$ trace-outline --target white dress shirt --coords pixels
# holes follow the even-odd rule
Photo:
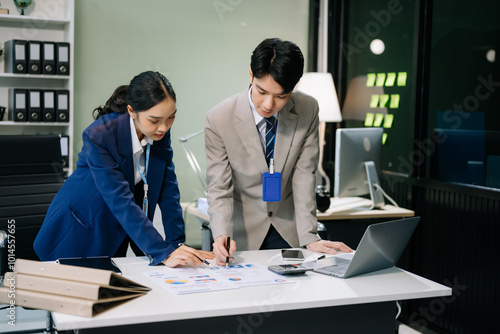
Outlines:
[[[134,179],[135,183],[133,184],[138,184],[142,180],[137,166],[136,159],[139,161],[139,165],[144,174],[145,168],[145,147],[148,142],[151,146],[153,144],[153,140],[146,136],[140,141],[139,140],[133,119],[130,117],[130,124],[132,144],[132,149],[134,156]]]
[[[265,144],[266,127],[266,122],[264,118],[256,112],[256,109],[254,104],[251,98],[251,91],[252,87],[249,88],[248,95],[249,101],[253,114],[255,121],[255,123],[260,134],[260,138],[262,146],[265,153],[265,149],[266,143]],[[275,114],[271,117],[275,117],[277,121],[279,112]]]

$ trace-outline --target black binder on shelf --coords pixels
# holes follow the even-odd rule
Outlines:
[[[44,90],[43,92],[42,105],[42,122],[55,122],[56,119],[55,115],[56,95],[56,91],[54,90]]]
[[[65,135],[61,135],[60,139],[61,147],[61,152],[63,167],[69,167],[69,136]]]
[[[11,115],[11,120],[15,122],[27,122],[27,98],[28,90],[24,89],[9,89],[10,96],[9,99],[9,108]]]
[[[5,42],[4,46],[5,50],[5,73],[15,73],[19,74],[23,73],[27,73],[27,55],[26,40],[10,40]]]
[[[56,121],[59,122],[69,122],[69,91],[67,90],[57,90],[56,93]]]
[[[29,91],[28,89],[27,108],[28,121],[31,122],[41,122],[41,117],[42,95],[42,90],[36,89],[31,89]]]
[[[28,66],[28,73],[33,74],[41,74],[42,72],[41,61],[42,50],[41,52],[42,43],[39,41],[27,41],[28,58],[27,62]]]
[[[55,52],[56,58],[56,73],[59,75],[69,75],[70,70],[69,66],[70,52],[70,44],[66,42],[57,42],[56,45],[56,54]]]
[[[46,41],[42,42],[42,54],[41,61],[42,73],[52,75],[56,74],[55,47],[55,42],[51,42]]]

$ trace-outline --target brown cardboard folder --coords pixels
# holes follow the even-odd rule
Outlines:
[[[151,288],[139,284],[111,271],[65,265],[55,263],[16,259],[14,272],[6,273],[4,281],[4,287],[0,288],[0,303],[13,304],[29,308],[42,309],[81,316],[90,317],[126,301],[146,294]]]
[[[71,297],[40,292],[29,290],[22,290],[20,289],[15,291],[15,305],[33,309],[40,309],[75,315],[85,317],[92,317],[102,312],[118,305],[128,300],[141,296],[141,294],[134,294],[127,296],[116,297],[99,300],[95,300]],[[9,304],[9,288],[3,286],[0,290],[0,303],[4,303]]]

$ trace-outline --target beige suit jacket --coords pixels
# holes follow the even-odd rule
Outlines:
[[[300,92],[293,92],[289,102],[278,113],[278,124],[274,154],[275,172],[281,172],[281,202],[264,202],[262,198],[262,174],[269,171],[258,131],[248,99],[248,89],[221,102],[207,113],[205,128],[205,144],[207,163],[207,181],[210,224],[214,238],[226,234],[230,236],[236,241],[238,250],[259,250],[271,224],[292,247],[299,247],[320,239],[317,232],[315,193],[315,174],[317,169],[319,150],[318,129],[319,121],[317,100]]]

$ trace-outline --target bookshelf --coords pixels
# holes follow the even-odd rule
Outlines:
[[[2,1],[2,8],[9,8],[9,14],[0,14],[0,45],[4,50],[4,54],[0,58],[0,105],[7,108],[4,116],[0,123],[0,135],[33,135],[56,134],[69,137],[67,148],[63,146],[63,156],[66,149],[68,166],[64,169],[70,174],[73,169],[73,145],[74,81],[73,77],[74,73],[74,0],[53,1],[49,0],[38,0],[25,10],[26,15],[20,15],[13,2]],[[4,46],[5,42],[11,39],[41,41],[64,42],[70,43],[69,64],[69,75],[19,74],[5,73],[5,52]],[[69,122],[19,122],[13,121],[9,107],[9,92],[11,88],[26,89],[69,90]]]

